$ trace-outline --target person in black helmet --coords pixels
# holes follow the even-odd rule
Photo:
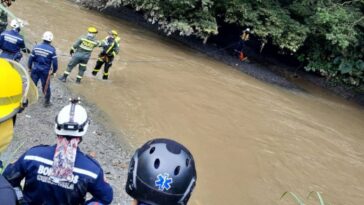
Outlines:
[[[196,184],[197,175],[196,174],[195,163],[192,155],[187,148],[175,141],[168,139],[154,139],[147,142],[134,153],[129,165],[128,175],[125,190],[134,200],[135,198],[134,204],[139,205],[186,205]]]

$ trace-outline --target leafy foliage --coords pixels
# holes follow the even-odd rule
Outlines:
[[[107,6],[128,6],[144,13],[146,18],[152,23],[157,23],[166,34],[178,33],[180,35],[194,35],[206,40],[209,36],[218,34],[218,19],[241,28],[249,27],[253,29],[254,34],[263,44],[270,43],[282,50],[293,54],[306,65],[305,70],[316,72],[333,81],[346,83],[350,85],[357,86],[364,82],[364,68],[363,64],[364,42],[364,0],[304,0],[300,1],[290,0],[166,0],[99,0],[87,1],[83,0],[88,4],[100,8]]]

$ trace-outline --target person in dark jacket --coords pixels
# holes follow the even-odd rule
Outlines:
[[[53,146],[42,145],[33,147],[27,151],[14,163],[7,166],[3,174],[6,179],[15,187],[19,187],[22,180],[25,179],[25,184],[23,190],[24,200],[27,205],[52,205],[56,204],[69,205],[76,205],[85,204],[85,199],[87,192],[93,196],[90,201],[105,204],[111,204],[113,197],[113,191],[111,187],[104,179],[104,173],[101,167],[97,161],[82,152],[78,147],[78,145],[84,137],[89,125],[89,120],[85,109],[79,104],[79,100],[72,100],[70,104],[64,107],[59,113],[56,118],[55,127],[55,132],[57,135],[57,144]]]
[[[28,61],[28,67],[31,71],[31,77],[36,86],[40,79],[43,92],[45,95],[45,100],[44,104],[46,107],[50,105],[51,92],[50,85],[50,77],[57,72],[58,66],[58,62],[56,53],[56,49],[51,45],[54,37],[51,31],[47,31],[42,35],[43,42],[39,44],[34,47]]]
[[[246,42],[249,41],[251,32],[250,28],[246,28],[242,33],[240,37],[240,41],[237,50],[239,56],[239,60],[242,61],[248,61],[247,53],[247,49]]]
[[[11,60],[20,61],[23,55],[22,55],[21,51],[25,53],[30,53],[30,49],[26,48],[23,36],[19,33],[21,28],[23,25],[22,21],[19,19],[13,19],[10,24],[10,25],[12,29],[11,30],[7,30],[1,33],[0,38],[0,48],[2,51],[0,55],[0,58],[6,58]]]
[[[109,77],[109,70],[115,57],[119,52],[119,45],[120,37],[119,39],[118,34],[115,30],[111,30],[108,36],[103,40],[102,49],[103,49],[101,53],[100,53],[94,69],[92,72],[92,75],[95,76],[97,75],[103,65],[104,65],[104,70],[102,79],[106,81]]]
[[[168,139],[154,139],[145,143],[143,146],[136,150],[130,162],[129,167],[127,180],[125,188],[127,193],[134,199],[133,205],[187,205],[196,183],[197,177],[194,160],[192,155],[188,149],[178,142]]]

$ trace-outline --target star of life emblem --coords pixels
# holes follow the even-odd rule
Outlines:
[[[164,174],[160,174],[158,175],[156,180],[155,181],[155,185],[160,191],[169,190],[171,187],[172,182],[173,184],[173,178],[171,178],[170,179],[169,174],[165,173]]]

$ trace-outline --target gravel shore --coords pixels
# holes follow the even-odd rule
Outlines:
[[[112,185],[114,192],[114,199],[112,204],[125,205],[130,203],[130,198],[128,198],[124,190],[125,183],[127,176],[127,170],[130,157],[132,153],[130,146],[120,140],[122,134],[110,129],[106,124],[107,120],[105,116],[99,111],[97,107],[85,101],[81,96],[82,104],[88,112],[91,122],[90,126],[80,145],[80,149],[84,152],[94,156],[94,157],[101,165],[105,173],[106,180]],[[41,92],[39,100],[37,104],[29,106],[24,112],[18,115],[15,129],[14,140],[7,150],[0,159],[14,161],[23,153],[28,149],[34,146],[42,144],[49,145],[55,144],[56,138],[54,131],[54,119],[63,106],[68,105],[70,97],[75,97],[69,89],[62,83],[55,79],[52,79],[52,106],[47,108],[43,107],[43,103],[44,99]],[[22,143],[24,145],[12,156],[14,152]]]

